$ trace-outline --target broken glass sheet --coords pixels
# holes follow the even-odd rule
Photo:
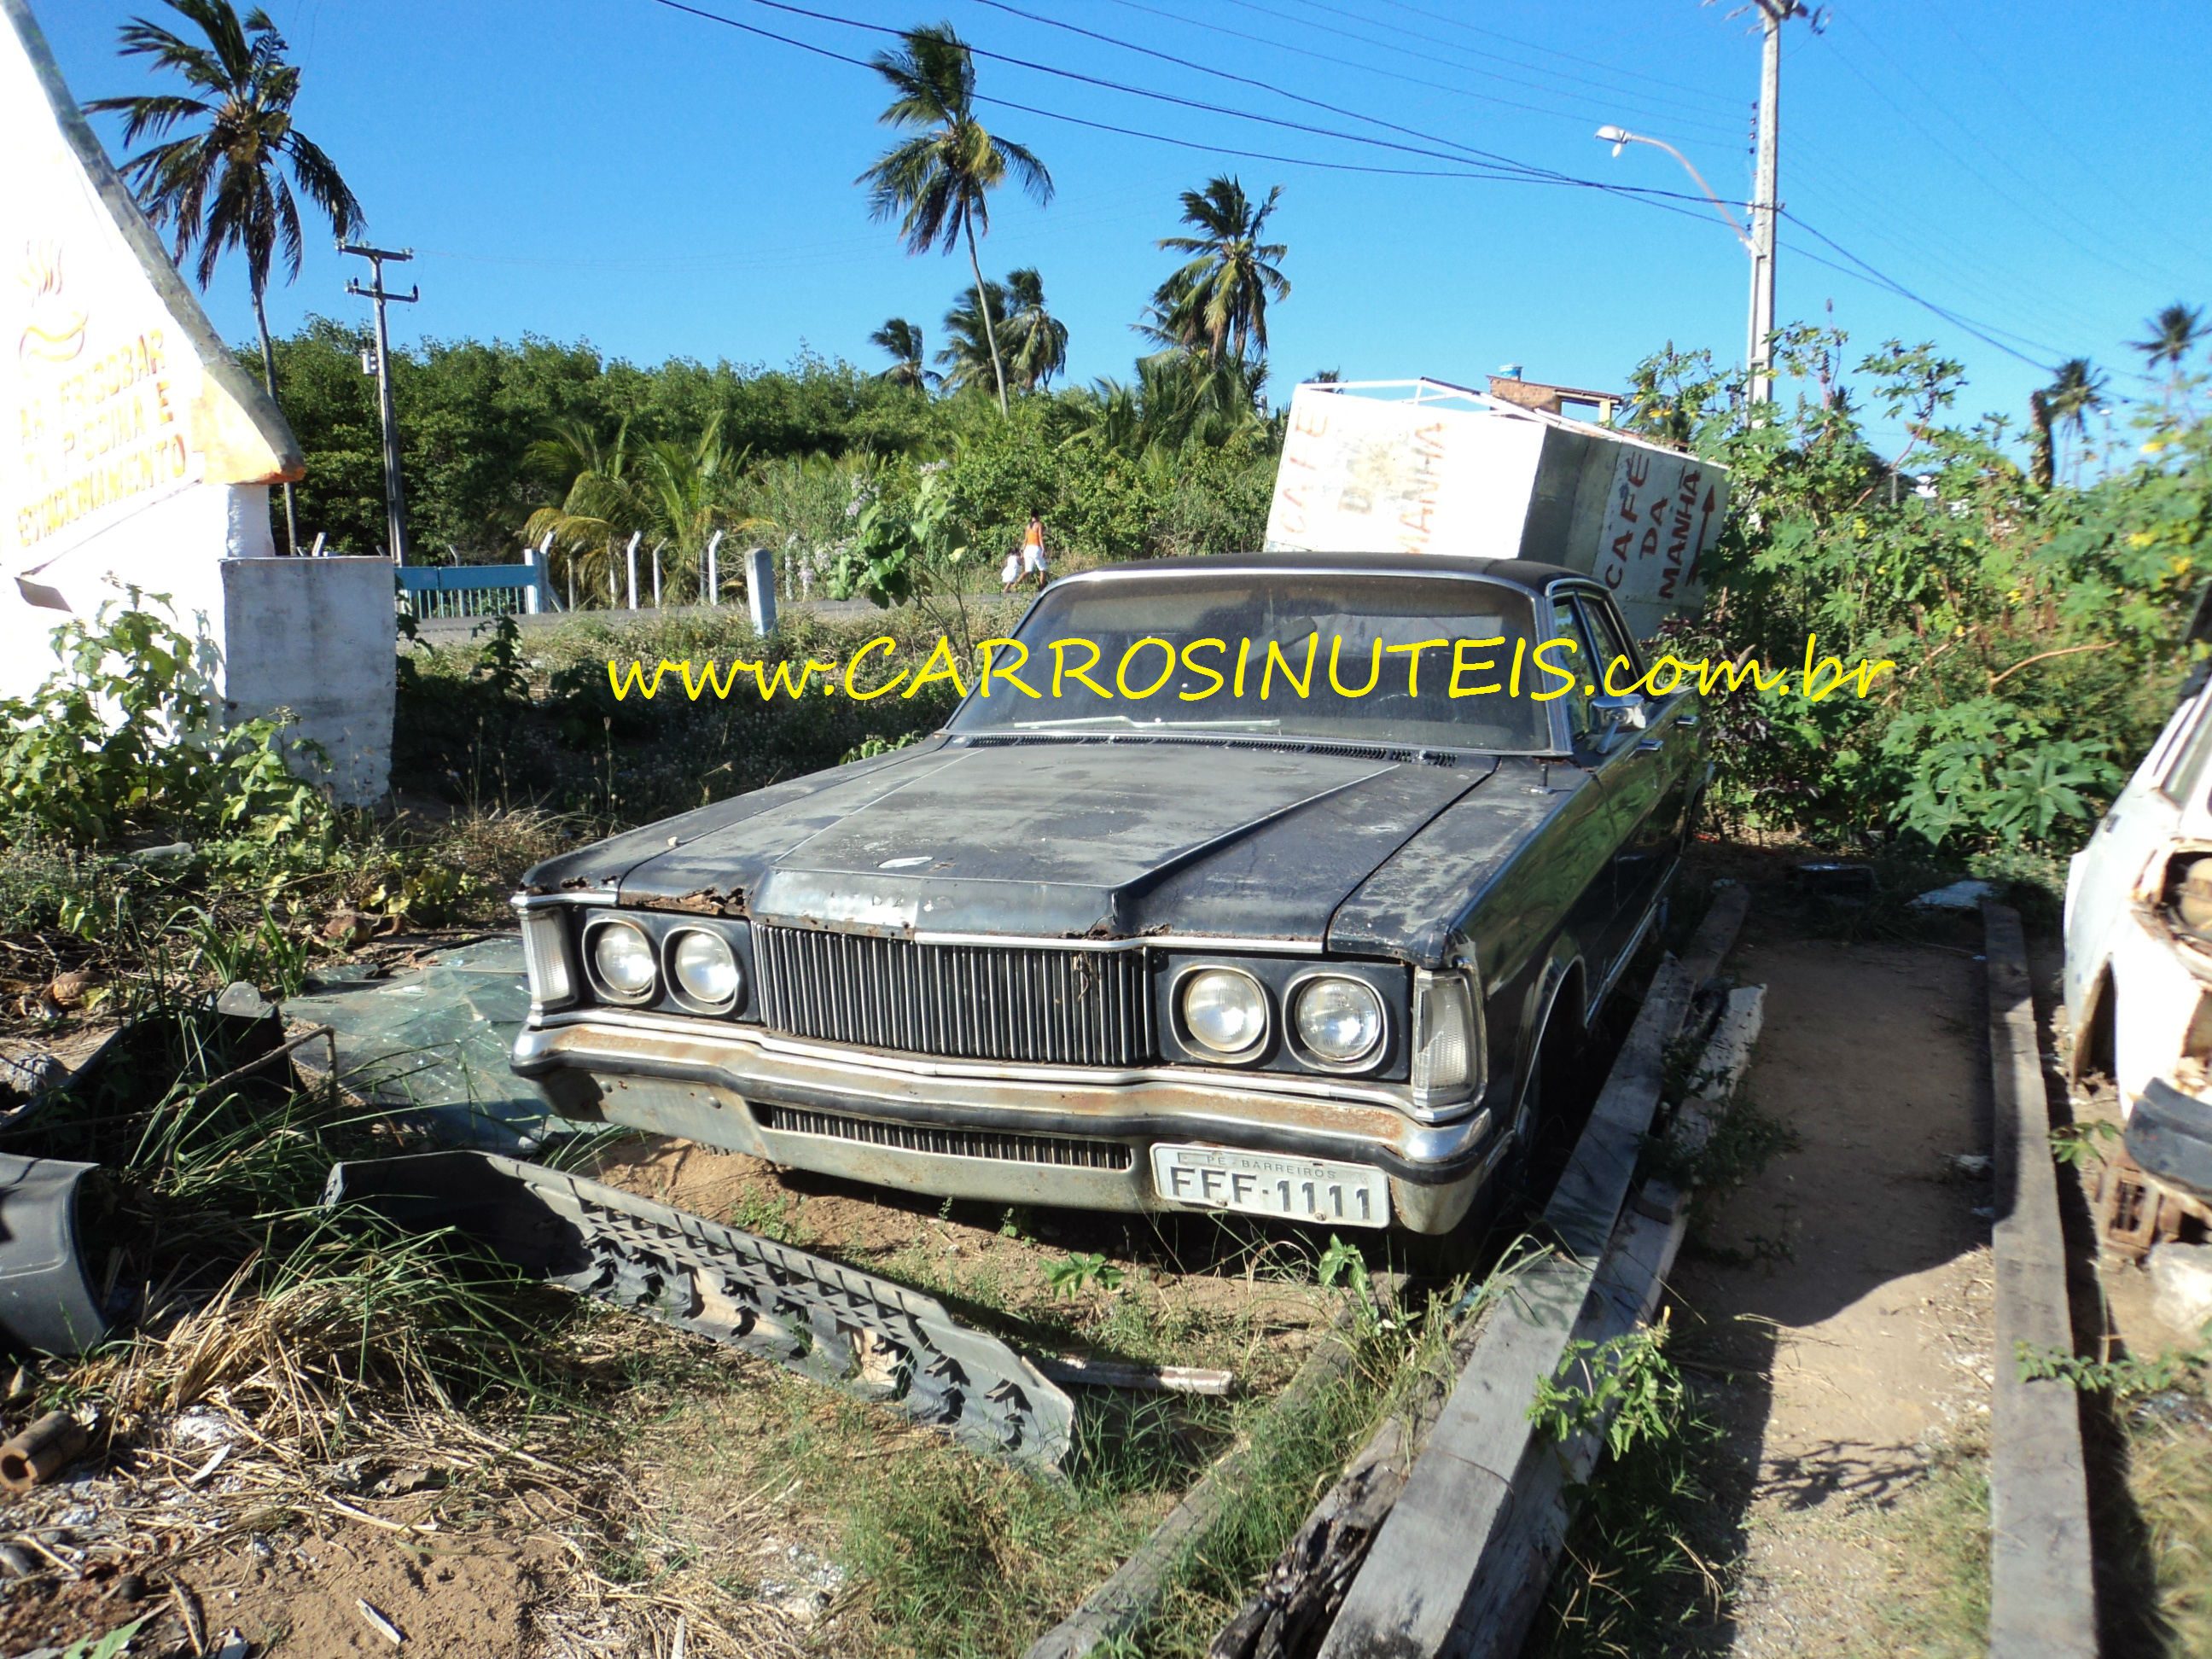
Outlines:
[[[548,1138],[587,1127],[560,1119],[538,1086],[511,1072],[509,1050],[528,1013],[528,997],[519,935],[502,934],[438,951],[404,971],[374,979],[357,963],[336,969],[283,1004],[284,1018],[295,1028],[329,1024],[335,1035],[339,1087],[449,1146],[513,1153],[534,1152]],[[300,1067],[319,1073],[325,1063],[319,1044],[298,1050]]]

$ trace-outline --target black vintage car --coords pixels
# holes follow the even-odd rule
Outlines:
[[[1541,1121],[1541,1055],[1577,1043],[1662,908],[1707,774],[1694,693],[1607,695],[1642,674],[1639,654],[1601,586],[1540,563],[1420,556],[1269,555],[1121,567],[1060,580],[1040,596],[994,664],[1017,672],[969,690],[946,727],[914,746],[729,799],[546,862],[520,895],[534,1006],[514,1060],[568,1113],[694,1139],[793,1167],[950,1197],[1119,1210],[1210,1209],[1437,1235],[1455,1229]]]

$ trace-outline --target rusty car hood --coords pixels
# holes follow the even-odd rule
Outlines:
[[[1442,813],[1475,794],[1498,763],[1463,755],[1448,765],[1373,751],[1117,738],[1111,742],[936,743],[706,808],[540,866],[532,885],[613,888],[623,904],[720,909],[765,921],[878,932],[1060,937],[1197,936],[1321,945],[1338,908]]]

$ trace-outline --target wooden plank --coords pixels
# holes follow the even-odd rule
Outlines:
[[[1030,1644],[1024,1659],[1083,1659],[1106,1644],[1136,1630],[1151,1616],[1184,1551],[1202,1538],[1240,1494],[1244,1474],[1255,1452],[1248,1442],[1218,1460],[1140,1547],[1066,1620]],[[1261,1426],[1278,1414],[1300,1409],[1350,1369],[1353,1351],[1349,1335],[1358,1304],[1349,1298],[1333,1328],[1272,1405]],[[1389,1276],[1377,1275],[1374,1290],[1387,1301],[1396,1287]]]
[[[1485,1556],[1511,1517],[1515,1487],[1534,1436],[1526,1412],[1540,1380],[1553,1376],[1577,1324],[1627,1191],[1639,1143],[1659,1101],[1665,1053],[1687,1009],[1694,983],[1680,963],[1664,962],[1545,1214],[1560,1248],[1524,1271],[1506,1298],[1493,1310],[1435,1428],[1320,1650],[1322,1659],[1437,1654],[1446,1650]]]
[[[1698,1091],[1679,1107],[1666,1137],[1670,1148],[1677,1154],[1692,1158],[1705,1145],[1748,1066],[1753,1048],[1763,1026],[1764,987],[1741,987],[1729,994],[1689,1086]],[[1690,1194],[1665,1177],[1654,1176],[1639,1188],[1631,1201],[1638,1212],[1668,1222],[1686,1211]]]
[[[2021,920],[2008,906],[1984,903],[1996,1212],[1992,1231],[1995,1261],[1995,1345],[1990,1474],[1991,1521],[1990,1651],[1993,1659],[2068,1659],[2096,1652],[2094,1594],[2079,1395],[2060,1379],[2021,1380],[2017,1356],[2020,1346],[2074,1352],[2055,1165],[2048,1146],[2051,1121]]]
[[[1691,978],[1693,990],[1699,989],[1717,975],[1732,947],[1749,908],[1749,890],[1741,883],[1732,881],[1717,886],[1706,915],[1682,957],[1682,965]]]
[[[1208,1396],[1227,1396],[1234,1388],[1234,1375],[1227,1370],[1157,1365],[1103,1359],[1087,1356],[1030,1356],[1031,1362],[1041,1374],[1054,1382],[1113,1388],[1133,1391],[1184,1393]]]
[[[1555,1376],[1568,1342],[1583,1331],[1628,1329],[1640,1312],[1619,1324],[1627,1286],[1644,1275],[1632,1306],[1646,1310],[1657,1296],[1658,1264],[1679,1241],[1683,1218],[1629,1218],[1618,1249],[1615,1237],[1640,1146],[1661,1098],[1666,1051],[1680,1030],[1694,993],[1721,968],[1748,908],[1748,890],[1738,884],[1721,890],[1681,962],[1663,962],[1544,1215],[1559,1251],[1531,1265],[1492,1315],[1319,1651],[1320,1659],[1396,1659],[1459,1651],[1469,1639],[1470,1617],[1486,1624],[1499,1653],[1514,1651],[1536,1602],[1484,1589],[1493,1556],[1515,1558],[1515,1583],[1529,1579],[1539,1599],[1547,1574],[1527,1568],[1521,1558],[1549,1559],[1564,1527],[1564,1503],[1530,1505],[1528,1496],[1555,1481],[1563,1493],[1570,1473],[1559,1448],[1539,1444],[1527,1411],[1540,1382]],[[1508,1630],[1498,1616],[1508,1611],[1523,1620]]]

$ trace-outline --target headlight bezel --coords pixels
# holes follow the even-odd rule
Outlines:
[[[1278,1019],[1274,1000],[1259,976],[1238,963],[1216,961],[1194,963],[1182,969],[1174,977],[1169,998],[1178,1038],[1187,1048],[1209,1063],[1229,1065],[1249,1065],[1261,1058],[1269,1050]],[[1232,1050],[1218,1048],[1197,1035],[1188,1018],[1188,1001],[1196,981],[1214,974],[1244,982],[1250,989],[1260,1012],[1257,1033],[1247,1045]]]
[[[660,952],[651,933],[636,920],[618,915],[600,915],[587,918],[581,929],[581,955],[586,975],[596,999],[611,1006],[635,1007],[649,1006],[659,999],[662,991]],[[599,956],[600,938],[614,929],[633,935],[644,952],[651,973],[643,988],[635,993],[626,992],[609,981],[601,966]]]
[[[1411,967],[1401,962],[1306,952],[1270,954],[1256,950],[1179,945],[1153,956],[1149,977],[1157,1057],[1164,1066],[1250,1073],[1361,1085],[1404,1085],[1407,1080]],[[1352,1066],[1338,1067],[1316,1060],[1291,1032],[1291,998],[1296,985],[1317,974],[1336,975],[1361,981],[1374,991],[1384,1010],[1384,1037],[1372,1054]],[[1182,989],[1192,973],[1216,967],[1237,971],[1258,981],[1269,1006],[1269,1031],[1257,1050],[1227,1059],[1191,1040],[1181,1006]]]
[[[692,925],[669,929],[661,940],[661,963],[666,994],[692,1012],[725,1017],[737,1012],[744,1006],[750,988],[744,963],[734,941],[724,931]],[[720,950],[726,960],[733,981],[730,994],[720,999],[710,1000],[701,995],[686,981],[679,962],[684,941],[694,938],[703,939]]]
[[[1314,969],[1297,974],[1285,988],[1284,1026],[1286,1036],[1298,1059],[1310,1067],[1335,1074],[1357,1075],[1370,1073],[1380,1066],[1388,1050],[1392,1029],[1389,1002],[1370,980],[1329,967]],[[1356,1052],[1341,1057],[1329,1055],[1316,1044],[1305,1030],[1301,1012],[1306,997],[1332,985],[1347,987],[1367,998],[1374,1013],[1374,1030],[1368,1042]]]

